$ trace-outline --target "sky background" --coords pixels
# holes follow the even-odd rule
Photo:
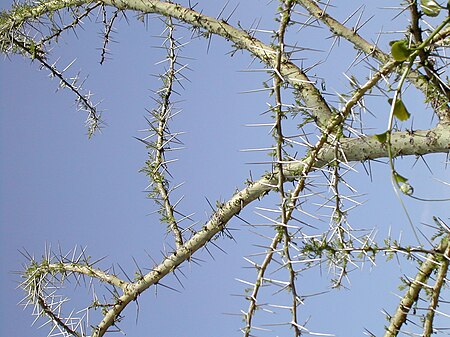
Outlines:
[[[82,30],[64,35],[52,54],[62,68],[76,58],[69,74],[89,75],[84,87],[96,94],[93,101],[100,101],[107,126],[89,141],[84,126],[85,114],[76,110],[72,93],[66,90],[57,91],[58,83],[35,63],[15,55],[0,60],[0,235],[1,263],[0,284],[4,294],[0,306],[2,336],[47,336],[46,328],[36,329],[42,322],[32,326],[31,308],[25,309],[17,304],[23,297],[19,285],[21,266],[26,260],[19,251],[26,251],[38,258],[48,249],[65,252],[81,246],[92,259],[106,258],[98,265],[104,268],[120,266],[131,276],[136,269],[133,258],[142,269],[153,267],[150,257],[159,262],[164,251],[171,251],[171,238],[166,240],[165,225],[160,225],[154,203],[146,198],[147,178],[139,172],[146,159],[146,147],[134,138],[144,136],[146,109],[154,109],[153,92],[161,85],[154,75],[162,70],[156,63],[165,57],[160,48],[162,24],[158,18],[151,19],[146,26],[137,21],[132,12],[116,24],[115,43],[110,44],[111,58],[103,65],[99,65],[102,25],[87,19]],[[179,161],[170,167],[175,183],[186,182],[178,193],[186,196],[180,205],[181,212],[192,213],[200,224],[206,222],[211,212],[207,201],[226,200],[252,175],[255,180],[269,165],[248,163],[265,162],[270,158],[264,153],[239,151],[243,149],[271,146],[269,129],[244,126],[249,124],[270,122],[270,117],[263,113],[271,99],[266,92],[247,94],[242,92],[261,88],[268,74],[246,70],[263,68],[242,51],[229,56],[230,44],[214,36],[211,41],[196,38],[183,49],[189,68],[177,106],[183,110],[173,122],[171,130],[187,132],[181,138],[187,148],[176,154]],[[236,218],[229,223],[234,239],[220,238],[207,249],[197,252],[198,263],[184,264],[179,275],[182,287],[173,276],[163,282],[177,291],[161,287],[151,289],[139,298],[139,311],[134,304],[127,308],[122,326],[128,336],[238,336],[242,321],[237,314],[248,307],[242,296],[245,287],[235,279],[253,280],[255,274],[242,257],[261,252],[259,245],[268,243],[256,234],[262,227],[250,228]],[[400,275],[414,276],[414,265],[392,261],[388,264],[381,255],[376,266],[368,264],[352,274],[346,289],[334,290],[325,295],[307,298],[301,317],[312,331],[334,333],[338,336],[360,336],[366,328],[379,336],[386,322],[382,310],[392,313],[396,305]],[[359,163],[347,178],[360,194],[365,204],[351,212],[350,222],[357,228],[376,228],[380,242],[388,233],[414,244],[409,225],[391,186],[388,166],[382,163],[372,163],[372,180]],[[448,197],[448,190],[437,179],[448,181],[444,155],[429,155],[426,161],[433,170],[432,175],[422,162],[409,157],[397,163],[399,170],[409,177],[418,195],[425,197]],[[381,30],[393,33],[380,36],[380,45],[385,51],[389,40],[403,37],[394,27],[405,27],[406,18],[402,15],[392,22],[398,11],[381,9],[383,1],[366,5],[362,21],[375,16],[360,32],[370,41],[376,41]],[[340,40],[340,49],[334,50],[327,61],[311,72],[319,77],[326,76],[327,92],[344,92],[348,81],[342,74],[353,61],[352,49]],[[276,29],[273,12],[277,4],[264,1],[241,1],[229,23],[239,22],[245,27],[259,19],[261,28]],[[433,215],[449,219],[448,203],[423,203],[406,200],[406,205],[416,225],[427,234],[433,233],[421,223],[431,224]],[[324,58],[332,42],[323,28],[314,35],[296,31],[290,32],[303,46],[314,49],[320,46],[325,52],[304,52],[299,62],[309,66]],[[305,273],[298,281],[302,295],[330,289],[330,276],[325,266]],[[423,98],[410,89],[407,104],[414,117],[414,128],[428,128],[434,124],[423,107]],[[377,118],[366,117],[374,133],[385,128],[389,110],[385,98],[370,98],[367,103]],[[273,206],[276,199],[268,198],[257,205],[252,205],[241,214],[247,221],[257,224],[265,221],[255,213],[255,206]],[[84,285],[66,289],[76,305],[83,308],[82,300],[90,296]],[[216,17],[223,6],[222,0],[198,4],[206,13]],[[345,7],[332,10],[341,20],[365,2],[355,1]],[[187,43],[193,33],[180,27],[178,34]],[[261,332],[260,336],[273,336],[284,333],[276,327],[274,332]],[[224,13],[225,18],[239,2],[231,1]],[[275,296],[269,298],[278,304],[284,298]],[[12,1],[4,1],[0,8],[8,8]],[[272,233],[268,228],[262,228],[260,234]],[[357,74],[362,81],[367,72]],[[322,210],[311,206],[319,215]],[[448,318],[442,325],[450,326]]]

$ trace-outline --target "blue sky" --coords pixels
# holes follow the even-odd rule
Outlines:
[[[47,330],[30,327],[33,320],[29,310],[16,305],[24,295],[16,288],[20,279],[16,272],[25,260],[18,250],[24,250],[39,258],[47,247],[65,252],[77,247],[87,247],[86,252],[94,259],[105,257],[100,265],[105,268],[120,265],[130,276],[135,272],[134,258],[141,268],[150,268],[153,264],[148,255],[159,261],[164,251],[172,248],[170,239],[165,240],[165,225],[160,224],[152,201],[145,198],[146,177],[138,172],[146,158],[146,148],[133,137],[141,137],[139,130],[146,128],[145,109],[153,109],[152,92],[161,85],[153,75],[162,70],[156,63],[165,56],[159,48],[161,25],[158,19],[151,19],[147,29],[128,13],[129,24],[123,19],[118,23],[110,61],[100,67],[101,25],[87,21],[84,30],[63,37],[52,55],[61,57],[58,63],[62,68],[76,58],[71,74],[89,75],[85,87],[95,93],[94,101],[101,101],[107,126],[89,141],[84,126],[85,114],[76,110],[73,95],[66,90],[56,91],[58,83],[35,63],[17,56],[1,59],[0,64],[0,153],[0,213],[1,285],[4,295],[0,306],[3,319],[1,336],[47,336]],[[187,149],[177,153],[178,162],[170,167],[176,183],[185,182],[178,195],[186,195],[180,206],[184,213],[195,212],[195,220],[202,224],[211,212],[207,201],[226,200],[251,174],[255,178],[270,166],[247,164],[270,159],[263,153],[240,152],[241,149],[271,146],[268,129],[244,127],[246,124],[270,122],[269,116],[261,114],[267,109],[268,93],[241,94],[246,91],[260,88],[267,74],[243,70],[262,68],[243,51],[229,57],[230,44],[214,36],[208,49],[207,40],[195,39],[183,50],[190,68],[178,106],[183,111],[173,122],[172,130],[188,132],[181,137]],[[245,287],[234,279],[254,280],[254,270],[249,269],[242,257],[262,251],[257,245],[267,243],[236,218],[230,224],[235,240],[219,239],[216,243],[225,253],[210,244],[211,257],[205,249],[197,253],[199,264],[184,264],[181,287],[173,276],[165,284],[178,290],[173,291],[161,286],[150,290],[139,299],[139,311],[133,304],[127,309],[123,328],[128,336],[238,336],[242,323],[240,317],[231,315],[248,306],[241,296]],[[380,255],[376,267],[366,264],[361,272],[352,272],[349,287],[305,300],[303,319],[311,317],[310,330],[345,336],[363,335],[364,327],[381,335],[385,323],[382,309],[392,312],[396,304],[398,277],[406,273],[413,277],[414,266],[409,264],[386,263]],[[380,240],[390,232],[413,242],[409,225],[392,189],[387,165],[373,163],[373,182],[359,165],[354,166],[359,173],[350,173],[349,179],[365,203],[351,214],[351,223],[358,228],[377,228]],[[444,155],[433,155],[426,158],[433,171],[431,175],[420,160],[413,168],[414,157],[399,161],[398,166],[411,180],[417,192],[426,197],[444,197],[449,191],[433,178],[448,179]],[[331,61],[317,68],[317,76],[326,76],[329,92],[342,90],[347,81],[342,75],[352,58],[345,49],[331,55]],[[260,26],[277,28],[270,11],[274,9],[263,1],[241,2],[231,22],[250,25],[254,18],[265,17]],[[448,204],[407,202],[408,210],[421,230],[430,231],[420,223],[431,223],[432,214],[448,219]],[[305,294],[330,289],[330,277],[325,268],[308,272],[298,280]],[[363,16],[379,15],[361,31],[374,41],[380,28],[389,31],[394,13],[368,7]],[[367,117],[371,127],[382,130],[387,125],[388,107],[385,99],[368,100],[378,119]],[[421,109],[423,99],[412,92],[409,103],[418,127],[428,128],[430,119]],[[82,299],[88,293],[82,285],[74,291],[68,290],[75,303],[82,308]],[[220,10],[222,1],[198,5],[214,17]],[[248,221],[259,224],[262,220],[251,205],[242,215]],[[300,40],[312,48],[324,41],[323,35],[307,36]],[[179,35],[187,42],[192,34],[189,30],[179,29]],[[350,10],[349,6],[337,14],[343,19]],[[391,36],[381,36],[385,49]],[[273,205],[273,199],[269,198],[258,205]],[[324,55],[312,52],[311,61]],[[236,2],[232,2],[226,11],[230,12]],[[7,9],[11,1],[0,4]],[[355,10],[361,1],[350,6]],[[273,301],[283,300],[274,296]]]

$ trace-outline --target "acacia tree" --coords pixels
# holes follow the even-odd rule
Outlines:
[[[51,52],[58,39],[69,31],[80,29],[87,18],[96,18],[103,27],[103,44],[100,51],[101,64],[107,61],[113,31],[117,20],[133,12],[141,20],[156,14],[164,23],[165,69],[159,77],[163,85],[156,93],[156,105],[148,114],[147,136],[140,138],[148,150],[148,157],[142,170],[149,178],[148,196],[154,201],[173,243],[173,248],[152,265],[137,268],[134,280],[90,260],[85,253],[59,254],[47,252],[41,260],[28,255],[28,263],[23,271],[21,287],[26,293],[24,304],[35,306],[33,313],[48,320],[51,335],[100,337],[119,329],[124,309],[144,293],[178,272],[181,265],[195,261],[198,250],[212,244],[219,235],[232,236],[227,224],[235,216],[268,240],[255,256],[245,258],[254,270],[254,281],[246,281],[242,334],[246,336],[257,335],[261,328],[255,321],[257,316],[277,307],[266,300],[265,289],[283,293],[286,302],[277,306],[283,318],[277,323],[292,330],[293,335],[314,334],[301,317],[304,299],[298,280],[307,270],[327,265],[332,275],[331,290],[343,286],[352,268],[367,261],[373,262],[378,255],[404,257],[418,263],[415,277],[403,279],[403,294],[395,311],[387,314],[386,336],[416,333],[405,328],[406,321],[414,322],[423,336],[444,332],[434,324],[437,315],[449,315],[438,309],[446,283],[450,250],[445,214],[437,214],[429,221],[435,225],[432,237],[426,238],[417,228],[417,220],[411,218],[402,200],[406,198],[422,202],[441,202],[448,213],[448,200],[436,198],[425,198],[415,191],[406,174],[399,169],[400,159],[407,156],[423,158],[432,153],[448,154],[450,142],[450,90],[446,74],[447,60],[445,53],[450,34],[448,9],[436,1],[406,1],[389,10],[398,26],[397,39],[388,44],[380,41],[370,42],[360,33],[366,22],[356,10],[344,20],[337,20],[333,6],[346,6],[338,3],[297,0],[280,1],[274,13],[276,27],[259,27],[257,23],[245,28],[224,10],[216,17],[207,15],[198,4],[143,0],[41,0],[16,4],[0,16],[1,50],[6,55],[18,54],[30,59],[59,80],[59,87],[70,90],[75,96],[78,109],[87,113],[87,124],[89,138],[104,124],[101,112],[80,78],[67,75],[69,67],[60,68]],[[171,122],[178,117],[173,98],[184,84],[186,66],[183,62],[183,45],[177,37],[177,31],[186,28],[192,31],[192,38],[202,37],[207,41],[214,35],[232,43],[231,54],[242,51],[251,55],[260,69],[267,77],[261,89],[268,92],[266,113],[269,122],[258,126],[269,127],[273,146],[264,150],[270,154],[270,169],[259,177],[252,177],[227,200],[216,203],[208,220],[199,225],[191,221],[191,216],[182,212],[172,193],[177,187],[170,172],[174,151],[181,147],[180,133],[171,131]],[[383,158],[389,163],[386,170],[392,181],[392,193],[396,194],[414,234],[408,243],[390,237],[376,240],[374,232],[350,224],[350,210],[361,203],[346,176],[359,162],[370,171],[370,163]],[[327,92],[327,78],[319,78],[313,73],[324,63],[333,62],[332,51],[349,45],[348,70],[344,75],[348,81],[348,92],[333,93]],[[70,280],[88,279],[95,296],[78,317],[66,316],[61,308],[70,305],[62,295],[64,283]],[[247,221],[239,215],[251,204],[263,200],[270,195],[272,207],[264,207],[261,215],[271,225],[262,227]],[[328,56],[315,59],[313,51],[305,47],[302,38],[324,27],[332,38],[318,41]],[[374,121],[367,117],[368,113],[379,115],[379,100],[388,101],[384,130],[373,133]],[[413,114],[430,115],[433,124],[413,128],[407,124]],[[410,113],[408,97],[420,94],[425,104]],[[329,211],[319,216],[313,215],[316,204]],[[356,22],[353,26],[346,24],[353,18]],[[99,296],[101,289],[106,289],[105,296]]]

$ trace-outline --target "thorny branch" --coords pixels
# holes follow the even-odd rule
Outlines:
[[[282,123],[285,113],[283,109],[283,103],[281,95],[282,86],[284,82],[282,75],[282,64],[285,53],[285,35],[290,19],[292,10],[295,5],[295,1],[288,0],[283,2],[280,14],[280,25],[277,34],[277,49],[276,62],[273,76],[274,82],[275,101],[276,105],[272,109],[275,114],[274,137],[276,142],[275,167],[278,173],[277,190],[280,196],[280,223],[276,228],[283,236],[283,256],[285,261],[285,265],[289,274],[288,289],[291,294],[292,300],[291,311],[292,315],[290,323],[294,331],[295,337],[301,334],[301,327],[298,321],[297,309],[299,304],[299,297],[296,288],[295,280],[296,276],[292,265],[290,248],[291,240],[291,236],[287,226],[290,219],[287,217],[288,209],[288,199],[284,188],[285,182],[285,178],[283,165],[284,159],[284,152],[283,147],[285,142],[284,140]],[[278,234],[272,243],[273,247],[269,249],[269,256],[272,255],[272,250],[276,248],[275,243],[277,242]],[[251,327],[247,320],[247,328],[246,335],[250,333]],[[248,321],[250,314],[255,311],[246,313],[245,317]],[[257,282],[262,282],[262,279],[258,279]],[[265,260],[270,262],[270,257]]]
[[[343,209],[344,199],[339,184],[346,184],[339,170],[350,163],[410,155],[419,156],[432,153],[448,153],[450,146],[450,110],[448,106],[448,86],[430,61],[430,51],[448,43],[449,28],[445,27],[430,39],[425,39],[420,26],[422,14],[413,0],[408,6],[411,14],[411,33],[416,46],[426,45],[418,51],[420,62],[408,66],[396,61],[378,46],[367,42],[356,29],[350,29],[327,13],[315,0],[280,0],[278,28],[274,33],[274,44],[266,44],[244,29],[234,27],[225,20],[208,16],[191,8],[173,2],[130,0],[52,0],[20,5],[0,15],[0,50],[5,54],[18,53],[37,61],[60,81],[60,87],[67,87],[76,94],[79,109],[88,111],[89,136],[98,128],[101,121],[95,105],[90,100],[90,93],[83,94],[77,78],[67,79],[64,74],[68,67],[61,72],[49,60],[47,45],[68,30],[77,28],[95,8],[101,8],[104,18],[104,42],[101,55],[101,64],[104,60],[115,20],[120,12],[130,10],[145,14],[155,13],[165,17],[167,37],[163,45],[167,52],[168,70],[160,77],[164,85],[158,93],[157,108],[151,111],[152,119],[149,123],[150,136],[141,139],[149,148],[149,158],[143,171],[147,173],[154,188],[150,195],[160,207],[161,221],[167,225],[174,238],[176,248],[146,274],[141,273],[135,281],[124,281],[114,273],[108,273],[76,259],[71,263],[50,263],[47,257],[41,265],[31,259],[22,286],[28,293],[27,300],[39,306],[55,325],[63,329],[62,334],[80,337],[89,335],[83,329],[66,322],[47,304],[46,299],[53,299],[53,294],[42,295],[47,285],[44,281],[48,276],[57,289],[67,276],[80,275],[106,283],[113,287],[113,303],[95,304],[91,307],[102,307],[102,320],[93,326],[92,337],[101,337],[120,321],[122,311],[143,292],[173,272],[226,227],[231,218],[238,215],[247,205],[273,191],[279,193],[280,203],[276,211],[279,216],[274,222],[275,233],[266,249],[262,263],[250,262],[257,272],[248,300],[250,305],[244,314],[245,326],[241,331],[247,337],[255,330],[254,317],[263,304],[259,303],[261,287],[268,282],[269,267],[277,263],[276,257],[281,256],[281,265],[288,275],[282,289],[288,291],[292,299],[289,308],[292,317],[288,323],[296,337],[309,330],[299,322],[298,308],[301,298],[296,280],[299,273],[293,265],[308,256],[312,265],[325,261],[340,272],[333,286],[339,286],[347,273],[347,263],[353,263],[351,254],[360,253],[369,258],[383,251],[408,254],[428,253],[415,279],[408,285],[408,289],[390,323],[386,336],[396,336],[406,321],[409,311],[419,298],[419,294],[434,270],[438,270],[424,324],[424,335],[428,336],[435,332],[433,324],[440,293],[445,283],[448,269],[449,246],[445,237],[436,249],[426,249],[422,247],[404,247],[392,243],[385,247],[378,246],[369,235],[360,238],[353,234],[351,227],[345,227],[347,210]],[[206,223],[188,239],[183,238],[183,230],[175,216],[179,214],[170,198],[169,177],[167,152],[174,150],[169,144],[180,144],[177,133],[170,132],[168,124],[174,114],[171,98],[183,67],[178,62],[179,44],[173,34],[175,26],[174,19],[190,27],[220,36],[232,42],[235,48],[245,50],[266,65],[272,77],[275,105],[270,109],[273,113],[273,136],[276,142],[272,171],[251,182],[227,201],[221,204]],[[296,24],[294,6],[302,5],[312,18],[325,24],[335,37],[340,37],[351,43],[364,58],[376,60],[377,66],[370,65],[373,72],[363,85],[355,85],[351,94],[346,96],[340,108],[335,108],[316,87],[305,69],[292,60],[286,42],[288,26]],[[389,146],[373,135],[357,134],[351,127],[353,109],[393,73],[406,74],[406,80],[420,90],[439,118],[439,123],[432,129],[401,131],[390,127]],[[307,188],[310,175],[314,170],[328,174],[332,197],[326,199],[323,205],[333,201],[330,229],[320,237],[309,236],[292,223],[295,219],[294,212],[301,211],[300,198]],[[305,141],[306,153],[299,158],[289,155],[283,120],[289,117],[290,111],[282,96],[285,89],[300,98],[299,105],[319,131],[316,142]],[[61,27],[55,25],[52,16],[62,9],[73,9],[71,22]],[[38,39],[29,32],[37,26],[46,24],[45,16],[56,29],[53,33]],[[108,21],[106,7],[112,7],[114,12]],[[295,187],[291,192],[285,188],[291,181]],[[344,136],[346,129],[354,137]],[[54,275],[61,275],[61,279],[53,279]],[[420,72],[422,67],[426,75]]]
[[[440,259],[440,264],[434,285],[432,291],[428,312],[426,315],[424,326],[424,331],[423,335],[427,337],[431,336],[434,333],[439,332],[433,328],[434,322],[435,312],[438,306],[440,299],[440,295],[442,290],[444,286],[448,271],[450,256],[450,245],[447,244],[447,248],[446,248],[444,253],[442,259]]]
[[[200,13],[175,3],[156,1],[124,0],[105,0],[98,2],[110,6],[114,7],[120,10],[133,10],[145,13],[154,13],[177,19],[191,25],[196,28],[202,28],[212,34],[216,34],[225,38],[231,41],[240,48],[246,49],[253,55],[272,68],[276,68],[276,58],[277,52],[271,47],[263,43],[245,31],[234,27],[223,21]],[[281,70],[281,75],[298,90],[301,94],[305,104],[318,119],[321,125],[326,125],[326,121],[331,116],[331,111],[324,99],[313,83],[302,70],[283,56],[282,59],[283,66]],[[0,27],[2,31],[18,29],[21,23],[64,8],[68,8],[85,4],[91,2],[87,0],[53,0],[33,7],[28,10],[19,13],[12,11],[5,21]],[[2,35],[1,41],[5,40]],[[10,19],[14,16],[14,20]]]
[[[181,77],[180,73],[184,66],[180,66],[177,59],[180,45],[174,36],[174,32],[175,26],[169,16],[166,21],[166,37],[164,43],[167,55],[168,68],[161,77],[164,86],[158,91],[158,108],[150,112],[154,121],[149,121],[151,135],[142,140],[149,147],[149,159],[146,166],[142,169],[151,180],[151,185],[155,186],[154,191],[149,196],[161,205],[162,221],[167,223],[174,237],[177,250],[183,243],[183,239],[181,230],[175,216],[175,207],[170,200],[169,182],[167,176],[169,175],[168,168],[169,161],[166,158],[166,152],[177,150],[170,145],[179,143],[178,137],[179,133],[172,133],[169,128],[169,121],[174,115],[171,97],[174,92],[174,85],[180,81]],[[151,143],[146,140],[151,136],[157,139]]]
[[[390,319],[390,324],[385,333],[384,337],[392,337],[397,336],[401,329],[402,325],[406,322],[407,316],[413,305],[418,300],[419,294],[426,284],[432,272],[435,270],[437,262],[434,254],[428,254],[425,260],[420,267],[416,277],[410,283],[407,291],[403,297],[394,315]],[[441,254],[444,254],[443,261],[440,268],[440,274],[445,271],[446,274],[448,266],[448,255],[449,239],[446,235],[441,241],[439,245],[435,250]],[[436,303],[434,303],[442,287],[442,283],[440,289],[433,289],[432,302],[429,311],[430,315],[428,315],[425,324],[425,331],[431,329],[430,323],[431,325],[433,312],[435,308]],[[442,275],[441,276],[441,280],[435,282],[442,282]],[[424,336],[429,336],[430,334],[424,334]]]
[[[82,19],[88,16],[95,8],[100,7],[98,3],[88,7],[82,12],[69,24],[62,28],[58,27],[52,18],[49,19],[52,25],[52,29],[53,33],[48,36],[44,36],[41,40],[35,41],[30,35],[33,30],[34,21],[39,21],[41,16],[53,13],[53,11],[63,8],[58,1],[47,4],[30,7],[23,5],[17,5],[11,16],[0,16],[0,51],[7,53],[19,53],[39,62],[41,66],[49,71],[51,77],[59,78],[59,88],[67,88],[75,94],[76,98],[77,109],[87,113],[86,123],[89,138],[100,128],[102,123],[101,114],[97,109],[97,105],[91,101],[91,92],[83,93],[83,88],[84,80],[80,81],[79,75],[69,78],[65,76],[65,72],[69,69],[73,62],[66,66],[62,71],[57,69],[56,62],[52,63],[48,62],[48,56],[49,52],[45,49],[46,44],[58,38],[62,33],[70,29],[74,29],[82,24]]]
[[[348,28],[322,10],[313,0],[298,0],[309,12],[313,17],[319,20],[329,27],[330,31],[336,36],[343,36],[348,42],[353,43],[356,47],[367,55],[374,58],[386,67],[389,62],[392,66],[399,64],[393,62],[391,57],[387,54],[383,52],[375,45],[373,45],[360,36],[357,31]],[[427,96],[433,93],[430,103],[442,122],[450,123],[450,109],[448,106],[448,88],[441,85],[442,81],[437,80],[435,74],[432,81],[415,70],[411,70],[408,74],[408,79],[415,87],[423,92]],[[415,29],[415,25],[413,24],[412,30],[418,40],[421,33]],[[397,71],[401,74],[405,70],[400,66]],[[410,3],[409,7],[416,6]],[[413,15],[413,23],[414,19],[414,11],[412,11]]]
[[[118,18],[120,11],[118,10],[114,11],[113,15],[112,16],[108,21],[107,18],[107,10],[104,8],[102,8],[103,15],[104,33],[104,42],[101,51],[101,55],[100,64],[102,64],[105,62],[108,51],[107,47],[111,40],[111,33],[113,32],[115,20]]]

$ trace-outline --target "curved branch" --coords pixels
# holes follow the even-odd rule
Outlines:
[[[129,283],[116,276],[99,269],[95,268],[91,265],[76,260],[69,263],[62,262],[50,263],[48,259],[44,259],[40,264],[32,259],[29,265],[22,276],[26,279],[20,285],[26,293],[26,306],[31,302],[40,308],[39,312],[35,311],[35,315],[40,315],[45,314],[53,324],[53,328],[57,327],[66,333],[64,334],[79,337],[85,336],[84,333],[75,331],[77,329],[73,323],[73,317],[69,318],[65,318],[61,316],[61,307],[65,300],[60,298],[59,295],[55,295],[56,290],[61,287],[65,279],[70,276],[74,276],[78,280],[78,275],[83,275],[101,282],[110,284],[115,288],[119,288],[125,291]]]
[[[74,7],[95,2],[114,7],[120,10],[133,10],[145,13],[154,13],[173,18],[185,22],[194,27],[204,29],[210,33],[219,35],[233,42],[237,47],[245,49],[272,69],[276,69],[277,59],[277,51],[260,41],[241,29],[236,28],[221,20],[202,14],[184,6],[174,3],[160,1],[124,0],[102,0],[98,1],[88,0],[54,0],[44,2],[34,6],[30,6],[21,11],[13,10],[0,20],[0,31],[1,51],[7,52],[3,45],[10,31],[22,25],[27,21],[32,21],[43,15],[65,8]],[[299,91],[305,104],[317,119],[320,126],[325,126],[332,114],[331,110],[319,91],[303,71],[283,55],[281,62],[282,66],[280,72],[284,80],[291,84],[295,89]]]
[[[54,274],[56,273],[63,274],[68,272],[78,274],[82,274],[94,278],[98,279],[100,282],[104,282],[121,289],[125,290],[129,284],[129,283],[125,281],[114,275],[108,273],[102,270],[85,265],[81,265],[74,263],[64,263],[55,263],[49,264],[43,263],[42,266],[38,266],[35,272],[29,276],[27,280],[22,284],[26,285],[32,279],[39,277],[43,274]]]

